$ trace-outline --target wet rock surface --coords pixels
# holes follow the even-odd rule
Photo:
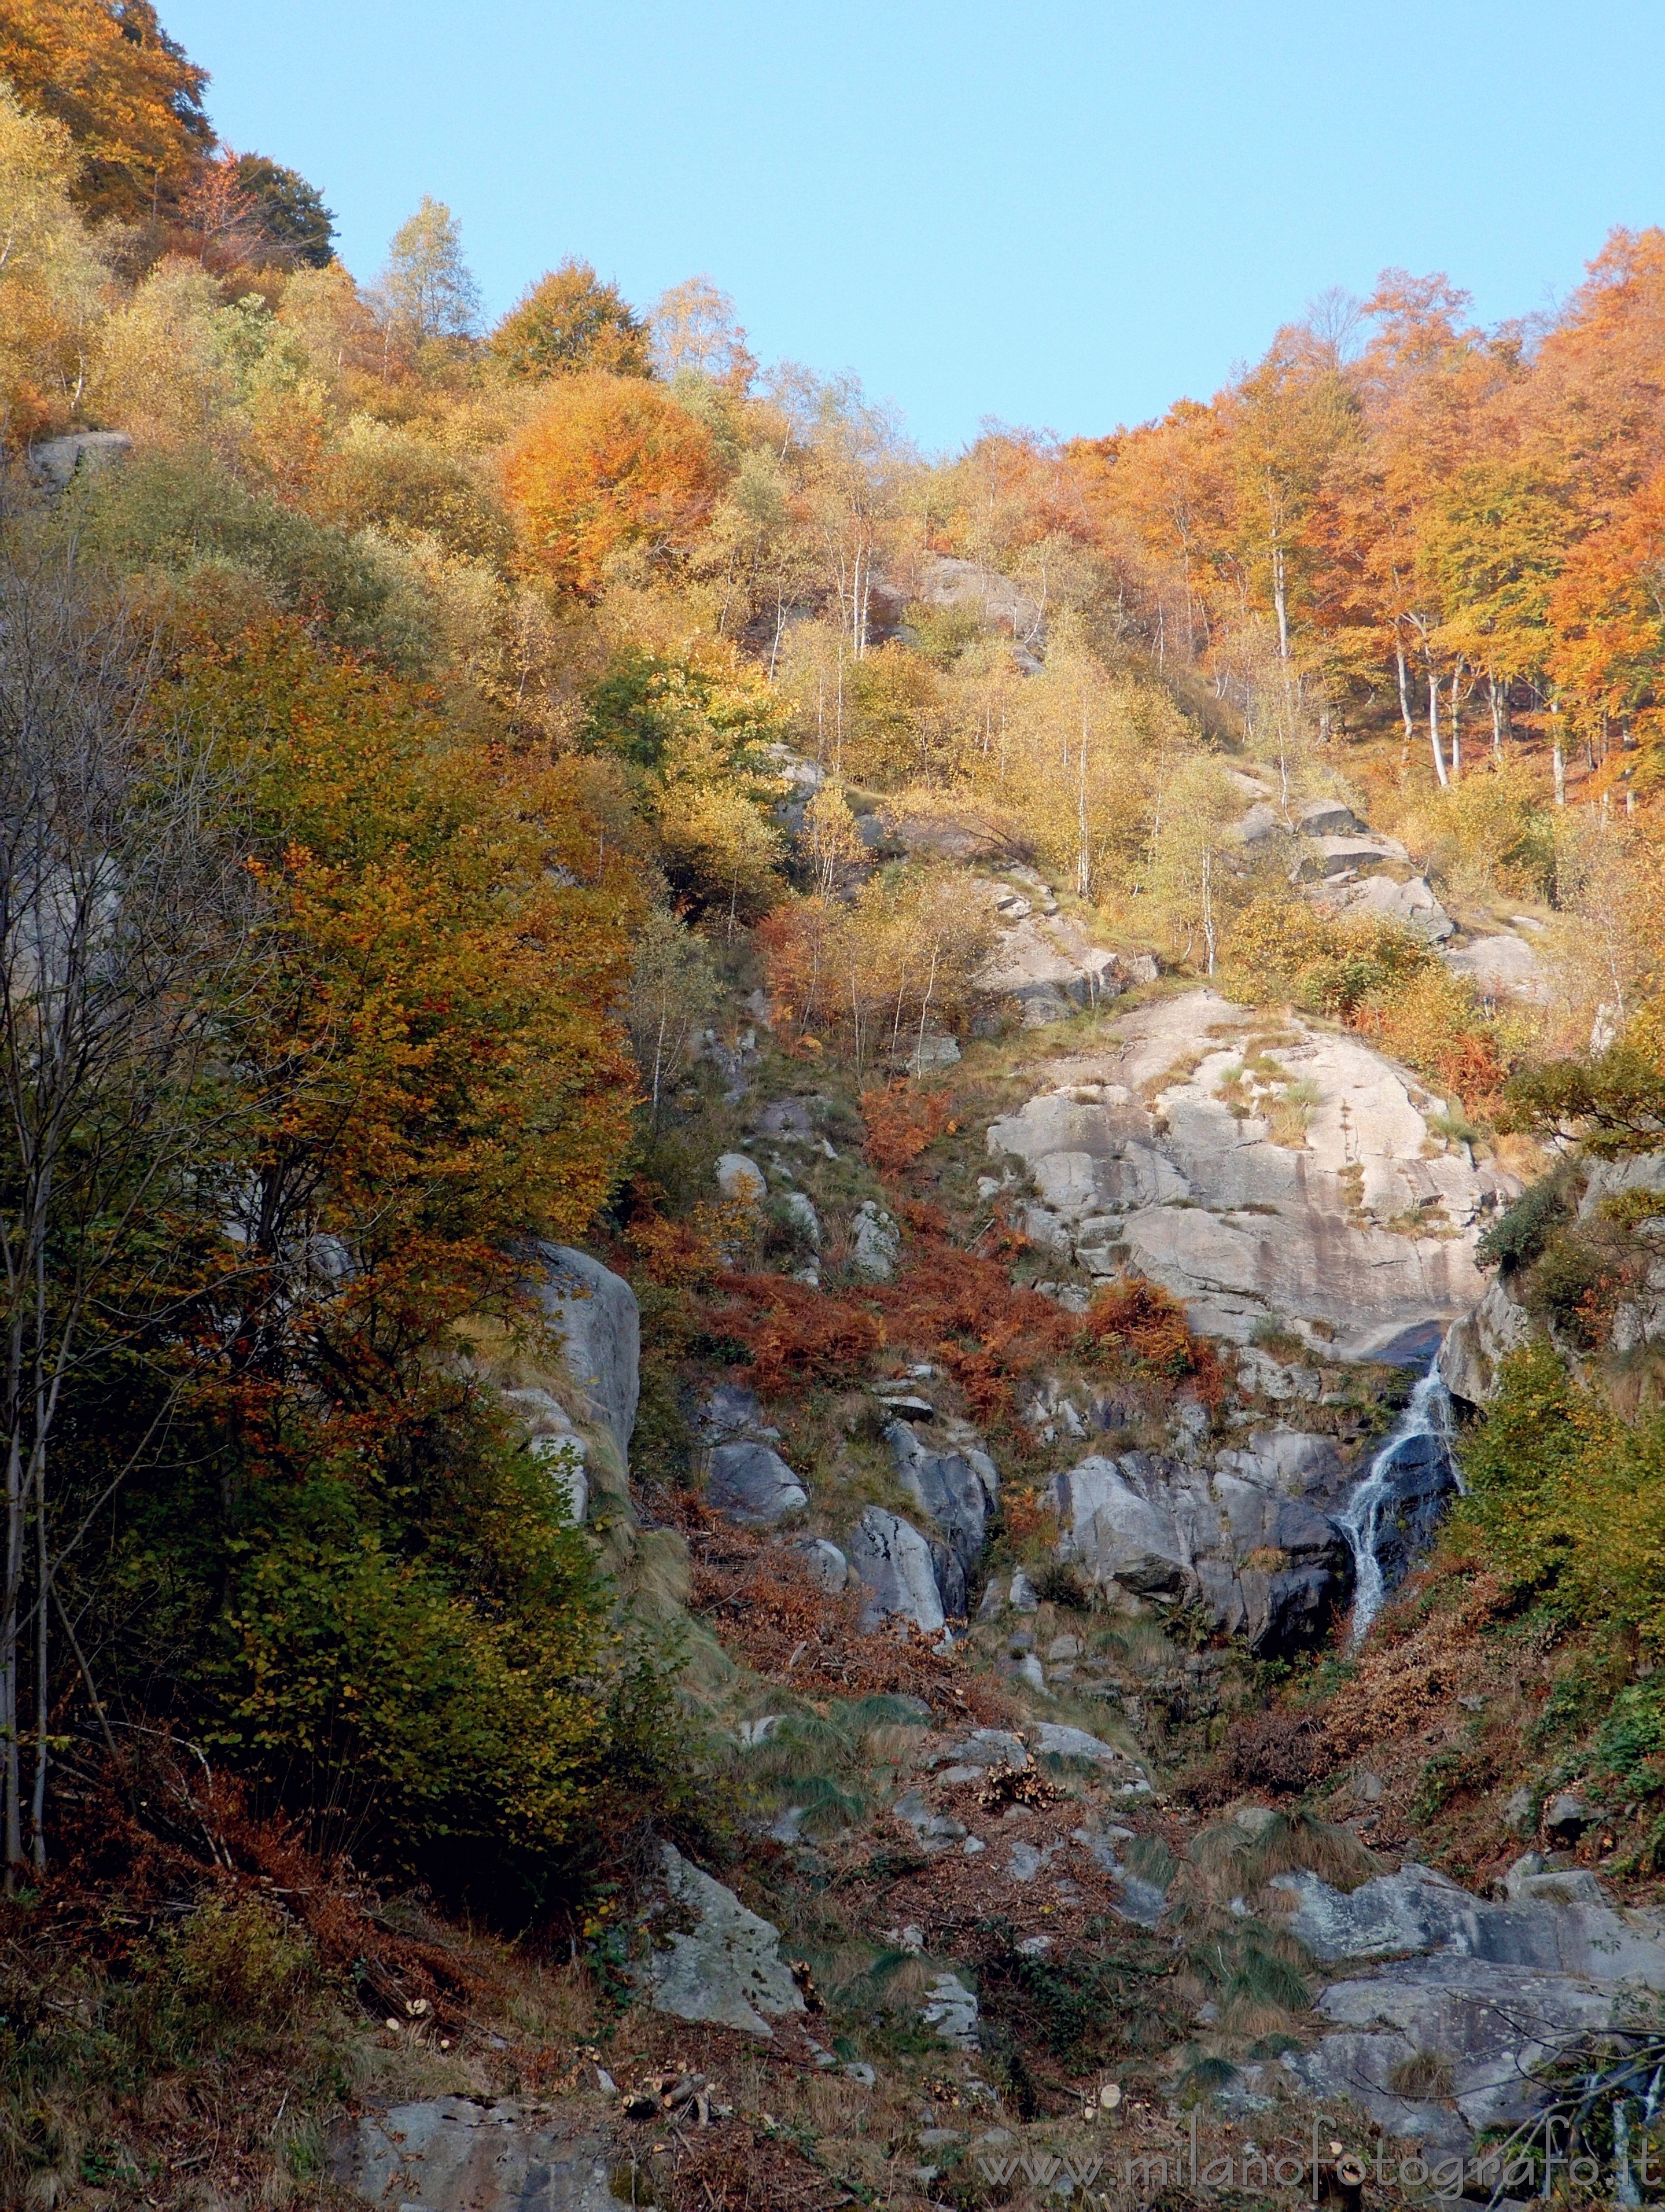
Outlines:
[[[1317,1639],[1345,1602],[1352,1578],[1352,1551],[1333,1516],[1353,1480],[1331,1440],[1297,1431],[1273,1428],[1253,1432],[1244,1446],[1222,1450],[1207,1467],[1140,1452],[1110,1460],[1094,1455],[1053,1479],[1045,1494],[1060,1520],[1060,1557],[1074,1563],[1100,1586],[1146,1597],[1188,1598],[1206,1609],[1221,1631],[1244,1638],[1258,1654],[1296,1650]]]

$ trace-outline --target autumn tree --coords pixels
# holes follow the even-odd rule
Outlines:
[[[670,289],[655,301],[649,318],[653,362],[657,373],[670,381],[684,373],[744,390],[757,366],[745,344],[745,331],[735,319],[733,301],[706,276],[699,275]]]
[[[155,221],[185,191],[214,147],[215,137],[202,105],[208,76],[162,29],[150,0],[9,0],[0,19],[0,73],[26,106],[52,117],[66,128],[83,161],[72,189],[90,216],[137,223]]]
[[[479,290],[463,255],[460,227],[448,206],[425,193],[416,211],[395,232],[376,292],[388,327],[401,342],[414,347],[469,336],[477,325],[480,305]]]
[[[73,416],[81,403],[91,369],[94,332],[108,304],[108,274],[70,199],[80,162],[64,126],[50,117],[31,112],[0,82],[0,235],[6,242],[0,261],[0,404],[8,442]]]
[[[590,373],[562,379],[552,387],[550,405],[507,455],[503,470],[505,487],[520,516],[532,559],[565,589],[593,595],[602,586],[610,558],[632,547],[658,563],[685,550],[708,513],[721,478],[710,433],[666,392],[643,380]]]
[[[513,375],[534,379],[593,370],[620,375],[646,375],[648,372],[648,329],[625,301],[615,283],[600,282],[589,263],[571,258],[539,280],[494,330],[488,343],[490,351]]]

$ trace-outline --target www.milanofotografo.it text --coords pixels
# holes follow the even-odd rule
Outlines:
[[[1558,2167],[1573,2185],[1588,2188],[1598,2183],[1601,2168],[1595,2158],[1573,2154],[1569,2139],[1553,2118],[1504,2151],[1435,2156],[1394,2153],[1382,2142],[1369,2154],[1351,2151],[1322,2134],[1334,2124],[1316,2115],[1310,2152],[1273,2154],[1249,2145],[1231,2153],[1207,2153],[1200,2148],[1196,2115],[1191,2115],[1188,2144],[1172,2153],[979,2153],[976,2164],[983,2178],[994,2183],[1023,2183],[1063,2194],[1091,2191],[1097,2181],[1151,2195],[1182,2182],[1199,2193],[1253,2188],[1318,2200],[1328,2176],[1352,2188],[1365,2184],[1429,2189],[1435,2196],[1456,2200],[1474,2191],[1529,2189],[1533,2195],[1547,2195]],[[1636,2176],[1642,2186],[1665,2184],[1665,2170],[1649,2173],[1644,2147]]]

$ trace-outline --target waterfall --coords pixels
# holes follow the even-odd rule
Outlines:
[[[1350,1648],[1358,1649],[1388,1593],[1403,1579],[1413,1559],[1431,1540],[1448,1496],[1461,1486],[1449,1448],[1451,1406],[1436,1360],[1415,1386],[1409,1403],[1335,1521],[1354,1554],[1355,1590]]]

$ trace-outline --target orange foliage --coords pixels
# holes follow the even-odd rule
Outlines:
[[[863,1150],[869,1164],[882,1174],[897,1174],[910,1165],[939,1134],[956,1133],[960,1124],[952,1117],[953,1095],[948,1091],[922,1091],[903,1081],[866,1093],[861,1103],[866,1133]]]
[[[865,1632],[860,1626],[860,1599],[854,1592],[829,1595],[813,1583],[802,1557],[763,1535],[723,1526],[691,1500],[688,1508],[694,1608],[712,1621],[723,1645],[759,1676],[788,1684],[803,1696],[853,1698],[885,1694],[920,1697],[939,1712],[994,1726],[1010,1724],[1013,1707],[995,1682],[970,1672],[963,1651],[945,1653],[921,1632],[896,1622]]]
[[[632,1218],[627,1238],[650,1280],[665,1287],[688,1288],[708,1283],[728,1268],[734,1251],[748,1244],[757,1231],[756,1210],[739,1201],[697,1204],[687,1218],[674,1221],[653,1211]]]
[[[586,594],[599,589],[609,557],[631,545],[659,557],[684,550],[708,511],[720,483],[720,469],[707,428],[659,387],[642,380],[592,373],[556,380],[550,404],[503,464],[505,490],[519,512],[532,556],[563,586]]]
[[[1190,1381],[1203,1401],[1215,1407],[1224,1401],[1228,1378],[1213,1343],[1191,1332],[1182,1304],[1162,1286],[1139,1276],[1122,1276],[1097,1291],[1076,1339],[1082,1353],[1097,1360],[1126,1358],[1158,1379],[1170,1382]]]
[[[201,103],[208,72],[190,62],[162,30],[148,0],[9,0],[0,16],[0,77],[9,80],[24,106],[52,115],[68,128],[87,164],[75,192],[91,215],[139,223],[152,217],[159,190],[165,204],[191,184],[216,142]]]
[[[815,1382],[843,1382],[861,1375],[886,1340],[883,1323],[863,1297],[824,1294],[784,1276],[742,1274],[724,1279],[712,1323],[747,1346],[752,1379],[766,1394],[787,1392]]]

